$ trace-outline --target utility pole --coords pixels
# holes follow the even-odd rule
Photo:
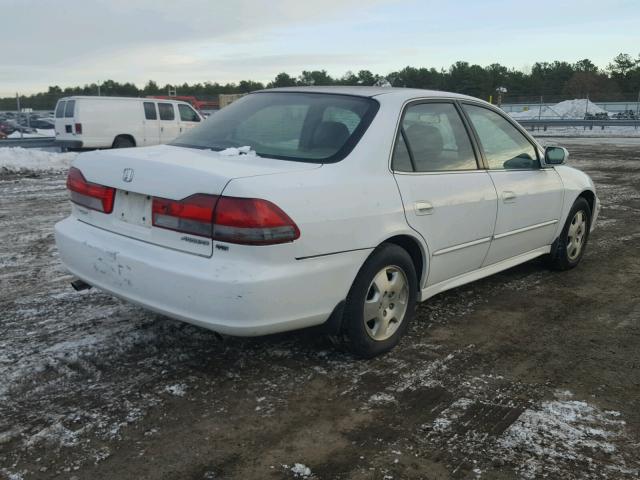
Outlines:
[[[18,127],[20,131],[20,136],[22,140],[23,137],[23,130],[20,124],[20,113],[21,111],[19,94],[17,93],[16,92],[17,110],[17,119]]]
[[[538,119],[540,122],[541,116],[541,112],[543,100],[543,96],[541,94],[540,98],[539,111],[539,115]]]
[[[588,112],[589,98],[589,93],[586,94],[585,111],[585,120],[587,117]]]
[[[500,109],[501,108],[503,95],[507,93],[507,88],[503,87],[499,87],[495,89],[498,94],[497,105]]]

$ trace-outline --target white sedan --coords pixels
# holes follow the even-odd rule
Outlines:
[[[600,207],[591,178],[578,170],[562,165],[568,153],[561,147],[542,147],[502,111],[476,98],[437,91],[366,87],[309,87],[267,90],[253,93],[225,108],[169,145],[132,149],[87,152],[76,157],[67,181],[72,203],[71,216],[55,225],[56,241],[62,263],[77,277],[76,288],[93,286],[157,312],[225,334],[249,336],[268,334],[324,324],[329,334],[344,340],[353,352],[366,358],[390,350],[407,330],[418,301],[544,255],[555,269],[570,269],[580,262]]]

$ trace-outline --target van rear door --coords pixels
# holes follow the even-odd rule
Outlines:
[[[143,102],[144,118],[144,135],[143,144],[146,146],[155,145],[160,143],[160,124],[158,117],[156,102],[150,101]]]
[[[56,106],[55,113],[54,125],[55,131],[55,135],[58,136],[64,134],[65,129],[64,128],[64,113],[66,104],[66,100],[59,100]]]
[[[56,137],[61,140],[76,140],[76,133],[82,133],[80,132],[76,132],[75,128],[76,124],[75,118],[76,104],[76,100],[60,100],[57,105],[55,113],[55,127]]]

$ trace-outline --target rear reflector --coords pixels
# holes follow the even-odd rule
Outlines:
[[[67,188],[70,192],[71,201],[81,206],[108,214],[112,212],[113,208],[115,193],[115,189],[91,182],[87,182],[80,170],[74,167],[71,167],[68,174],[67,181]]]
[[[229,197],[201,194],[196,194],[181,200],[154,198],[152,205],[152,221],[154,226],[231,243],[254,245],[268,245],[290,242],[300,237],[299,229],[287,214],[274,204],[266,200],[258,199]]]

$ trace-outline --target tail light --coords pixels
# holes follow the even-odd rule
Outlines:
[[[154,226],[200,236],[211,237],[213,228],[212,221],[215,207],[218,197],[212,195],[196,194],[179,201],[153,197],[152,208],[152,223]]]
[[[300,232],[293,220],[275,204],[263,199],[241,198],[196,194],[179,201],[160,198],[154,198],[152,204],[153,226],[206,237],[225,242],[252,245],[269,245],[290,242],[300,237]]]
[[[75,133],[78,134],[82,134],[82,124],[80,123],[75,123]]]
[[[276,205],[266,200],[248,198],[220,197],[215,212],[213,235],[214,239],[227,242],[254,245],[268,245],[289,242],[299,238],[300,234],[299,229],[290,217]]]
[[[115,193],[115,188],[108,187],[98,184],[86,181],[81,171],[75,167],[71,167],[68,174],[67,181],[67,188],[70,192],[71,201],[81,206],[108,214],[112,212],[113,208]]]

